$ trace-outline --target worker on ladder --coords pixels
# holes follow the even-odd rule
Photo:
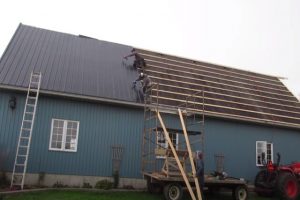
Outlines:
[[[133,82],[133,86],[135,87],[138,81],[141,81],[143,89],[142,89],[145,97],[148,91],[149,92],[150,89],[152,85],[151,80],[148,75],[142,72],[141,72],[138,78]]]
[[[133,65],[134,69],[135,69],[139,72],[144,72],[144,68],[146,67],[146,63],[143,57],[133,48],[131,52],[132,53],[128,55],[123,57],[123,58],[127,60],[129,56],[130,57],[134,56],[135,58]]]

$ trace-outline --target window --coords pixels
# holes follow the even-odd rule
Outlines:
[[[157,148],[160,149],[160,148],[163,149],[167,149],[168,147],[168,143],[164,136],[164,133],[162,132],[157,132]],[[176,133],[169,133],[169,135],[174,147],[176,148],[174,149],[178,149],[178,134]],[[165,156],[156,156],[156,158],[165,158]]]
[[[79,122],[77,121],[73,121],[56,119],[52,119],[51,134],[49,148],[51,150],[75,152],[77,151],[77,145],[79,126]]]
[[[256,165],[258,166],[262,166],[266,163],[270,161],[274,162],[273,161],[273,144],[266,141],[257,141],[256,144]],[[266,160],[263,160],[263,156],[265,159]],[[264,156],[263,155],[264,153]]]

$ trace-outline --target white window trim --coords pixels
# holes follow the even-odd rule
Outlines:
[[[270,144],[271,146],[271,160],[274,164],[273,151],[273,143],[270,143],[266,141],[256,141],[256,150],[255,148],[256,152],[256,160],[255,158],[256,162],[256,166],[263,166],[263,163],[259,164],[258,163],[258,143],[262,143],[264,147],[263,152],[265,152],[266,160],[267,158],[267,145]]]
[[[169,137],[170,135],[171,134],[176,134],[176,144],[175,149],[178,150],[179,138],[179,134],[178,133],[169,133]],[[163,156],[156,156],[156,159],[164,159],[167,157]],[[170,147],[169,146],[169,145],[166,138],[165,139],[166,148]],[[156,134],[156,140],[158,144],[158,137]],[[164,137],[164,133],[162,132],[161,133]],[[172,140],[171,137],[170,139]]]
[[[62,119],[52,118],[51,124],[51,128],[49,144],[49,150],[54,151],[71,152],[77,152],[78,141],[79,133],[80,122],[79,121],[69,120]],[[53,130],[54,120],[59,120],[64,122],[63,128],[62,145],[61,149],[56,148],[52,148],[51,145],[53,133]],[[76,143],[75,148],[74,150],[70,149],[65,149],[65,143],[67,135],[66,133],[67,129],[67,123],[69,122],[76,122],[78,124],[76,134]]]

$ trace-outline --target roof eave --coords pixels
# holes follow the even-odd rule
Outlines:
[[[75,94],[59,92],[46,90],[40,89],[40,94],[45,95],[57,96],[62,97],[76,99],[92,101],[97,102],[102,102],[112,104],[116,104],[134,107],[144,107],[144,104],[140,103],[131,102],[113,99],[110,99],[98,97],[88,96]],[[28,89],[23,87],[12,86],[6,85],[1,85],[0,83],[0,89],[10,90],[14,91],[27,92]]]
[[[143,108],[144,104],[143,103],[139,103],[110,99],[98,97],[88,96],[75,94],[71,94],[60,92],[50,91],[41,89],[39,94],[47,95],[63,97],[68,98],[84,100],[97,102],[101,102],[110,104],[114,104],[139,108]],[[242,117],[237,117],[226,115],[226,116],[222,114],[216,114],[205,112],[205,116],[213,117],[228,120],[240,121],[253,123],[266,126],[274,126],[284,128],[295,129],[300,130],[300,124],[299,126],[291,124],[286,124],[278,122],[275,123],[271,121],[263,120],[248,119],[241,116]],[[16,91],[25,92],[27,92],[27,88],[14,86],[4,85],[0,84],[0,89]],[[158,107],[160,111],[165,113],[176,114],[177,114],[177,110],[178,111],[176,107],[172,106],[167,107],[163,106],[164,107]],[[157,107],[152,105],[153,109],[157,108]]]

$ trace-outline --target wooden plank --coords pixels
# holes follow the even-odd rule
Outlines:
[[[211,104],[205,103],[205,106],[209,106],[213,107],[229,109],[231,110],[247,112],[252,113],[266,115],[270,116],[274,116],[283,118],[296,120],[300,120],[300,118],[287,116],[274,114],[270,113],[261,112],[252,110],[249,110],[237,108],[232,107],[222,106],[215,104]],[[164,97],[157,97],[160,99],[165,99],[170,101],[185,102],[185,100],[176,99],[172,98]],[[201,103],[195,102],[196,105],[204,105]],[[155,98],[157,98],[156,96]]]
[[[178,80],[175,80],[167,78],[164,77],[164,78],[157,76],[153,75],[149,75],[150,78],[158,80],[158,82],[169,82],[167,83],[171,82],[176,83],[172,86],[177,87],[179,86],[175,85],[177,83],[179,83],[178,85],[186,84],[186,85],[198,87],[209,88],[226,91],[231,92],[236,92],[250,96],[256,97],[260,97],[268,99],[283,101],[288,103],[292,103],[300,105],[300,104],[298,101],[294,100],[293,101],[291,100],[276,98],[258,94],[241,91],[238,91],[225,88],[218,87],[207,85],[200,84],[191,82],[187,82]],[[163,83],[159,83],[161,84]]]
[[[279,126],[284,127],[289,127],[300,128],[300,124],[293,123],[280,121],[272,120],[268,119],[264,119],[246,116],[233,114],[223,113],[210,111],[206,110],[205,113],[208,116],[219,117],[226,118],[234,120],[240,120],[248,122],[252,122],[266,125],[266,124]],[[170,107],[170,105],[160,104],[162,106],[169,106],[169,111],[168,113],[175,114],[174,112],[171,112],[171,110],[175,110],[174,106],[172,107]],[[196,112],[199,110],[190,109],[190,110],[194,110]]]
[[[170,148],[171,148],[173,154],[175,158],[181,173],[185,183],[191,196],[193,200],[197,200],[196,199],[195,195],[192,189],[189,181],[185,173],[178,157],[175,149],[167,131],[163,121],[160,114],[158,110],[156,110],[158,117],[159,120],[164,131],[164,135],[167,140],[168,143]]]
[[[259,119],[251,117],[244,116],[231,114],[223,113],[214,112],[210,111],[205,111],[205,114],[211,114],[211,116],[220,117],[222,117],[232,119],[247,121],[251,122],[255,122],[261,124],[270,124],[279,126],[288,127],[300,128],[300,124],[291,123],[287,122],[273,120],[265,119]]]
[[[222,99],[213,98],[207,97],[207,95],[206,94],[205,99],[207,99],[212,100],[217,102],[218,101],[222,102],[231,103],[235,105],[242,105],[256,108],[260,108],[264,109],[269,110],[271,111],[270,114],[275,114],[277,113],[272,113],[272,111],[275,111],[283,112],[287,114],[282,116],[290,116],[287,113],[295,114],[300,116],[300,107],[298,108],[299,110],[299,112],[292,111],[288,110],[285,109],[285,110],[269,107],[262,106],[258,105],[249,104],[240,102],[230,101]],[[160,93],[164,93],[175,94],[176,96],[180,95],[178,96],[188,97],[189,95],[189,94],[177,92],[163,90],[159,90]],[[201,99],[204,97],[200,96],[195,96],[196,99]],[[249,109],[252,110],[254,109]]]
[[[241,77],[234,76],[222,73],[215,72],[213,71],[209,71],[198,68],[194,68],[186,66],[163,62],[160,61],[147,58],[144,60],[146,60],[147,66],[160,67],[165,65],[168,66],[172,66],[172,69],[176,67],[179,69],[181,68],[181,72],[182,70],[186,71],[189,70],[195,72],[200,72],[196,74],[211,74],[212,77],[221,77],[228,78],[225,80],[232,79],[239,80],[248,82],[249,83],[257,84],[262,84],[279,87],[285,88],[285,87],[280,81],[276,82],[277,84],[255,80],[245,78]],[[159,66],[158,66],[154,64],[148,64],[152,62],[154,63],[158,63]]]
[[[283,85],[281,86],[277,86],[276,84],[276,87],[280,87],[283,89],[280,89],[273,87],[259,85],[258,83],[250,83],[232,80],[233,79],[227,79],[216,77],[211,76],[200,73],[196,73],[185,70],[185,71],[175,69],[170,67],[168,68],[161,66],[150,64],[147,63],[147,70],[149,69],[158,68],[154,71],[158,71],[163,72],[161,71],[167,72],[171,74],[187,74],[183,76],[185,77],[189,77],[186,75],[201,77],[200,79],[208,80],[210,79],[214,79],[221,80],[224,82],[222,83],[227,82],[227,84],[236,84],[240,85],[241,84],[245,86],[246,87],[250,86],[251,89],[254,86],[261,88],[262,91],[264,91],[264,89],[277,91],[280,92],[285,92],[289,93]],[[167,63],[166,65],[168,65]]]
[[[231,95],[223,93],[220,93],[209,91],[206,90],[205,93],[207,97],[207,94],[215,95],[219,95],[224,96],[235,99],[237,99],[237,101],[241,101],[245,100],[247,101],[256,102],[264,104],[267,104],[271,106],[278,106],[282,107],[286,110],[291,108],[300,109],[300,106],[297,107],[295,106],[288,105],[271,102],[265,101],[260,100],[251,98],[247,98],[239,96]],[[179,90],[184,90],[188,93],[191,93],[188,91],[195,92],[200,91],[197,89],[190,88],[179,86],[177,86],[160,83],[160,88],[166,87],[168,88],[172,88],[172,90],[176,90],[181,89]],[[159,91],[163,91],[161,88]],[[231,93],[235,91],[230,91]],[[235,102],[234,100],[233,102]]]
[[[199,200],[202,200],[202,198],[199,185],[198,179],[196,175],[196,171],[195,166],[192,155],[192,152],[188,136],[187,132],[183,118],[182,113],[180,108],[178,108],[178,111],[182,127],[186,143],[186,144],[188,151],[189,156],[192,169],[192,171],[195,183],[197,194]]]
[[[280,121],[276,119],[271,119],[258,117],[248,116],[243,115],[236,113],[237,114],[229,113],[224,113],[224,112],[208,110],[206,108],[205,114],[208,116],[214,117],[218,117],[230,119],[235,120],[240,120],[248,122],[251,122],[267,125],[265,124],[278,126],[285,127],[290,127],[299,128],[300,126],[299,122],[295,123],[287,121]],[[171,105],[168,103],[166,103],[160,102],[159,108],[162,109],[162,108],[166,109],[162,111],[165,113],[176,114],[175,109],[177,112],[177,108],[176,105]],[[197,112],[200,114],[199,110],[195,109],[189,109],[192,111]]]
[[[253,75],[245,74],[248,73],[250,72],[242,70],[222,66],[218,65],[213,67],[202,65],[204,64],[196,63],[191,63],[183,61],[177,60],[180,59],[179,57],[175,59],[165,58],[167,57],[153,55],[146,52],[143,52],[138,54],[146,56],[160,59],[167,61],[175,62],[175,63],[191,65],[192,66],[205,68],[209,70],[213,70],[217,71],[221,73],[234,74],[241,76],[249,77],[249,79],[259,79],[277,83],[279,82],[278,77],[273,77],[268,75],[262,75],[268,77],[270,77],[271,78],[267,78],[256,76],[261,74],[251,72],[249,73],[253,73]],[[221,67],[224,68],[229,68],[233,70],[226,70],[220,69]],[[245,73],[240,73],[240,72],[244,72]],[[189,61],[193,62],[192,60]],[[205,63],[208,64],[210,63]],[[216,64],[211,64],[214,65]],[[270,79],[273,78],[275,79]],[[236,71],[233,71],[234,70]],[[237,71],[239,72],[236,72]]]
[[[222,85],[238,89],[241,90],[239,89],[247,90],[255,92],[262,92],[268,94],[280,96],[282,96],[282,98],[287,97],[292,98],[290,97],[294,97],[289,93],[289,95],[285,94],[277,93],[266,91],[260,90],[234,85],[212,81],[205,79],[200,79],[192,77],[190,77],[174,74],[167,73],[159,71],[156,71],[151,69],[147,69],[146,71],[149,76],[153,75],[151,74],[152,73],[160,74],[161,75],[165,75],[166,77],[170,77],[170,76],[174,77],[174,80],[176,80],[175,77],[180,78],[187,80],[193,81],[195,82],[204,81],[207,83],[211,83],[219,85]],[[151,73],[149,75],[149,73],[150,71]]]

